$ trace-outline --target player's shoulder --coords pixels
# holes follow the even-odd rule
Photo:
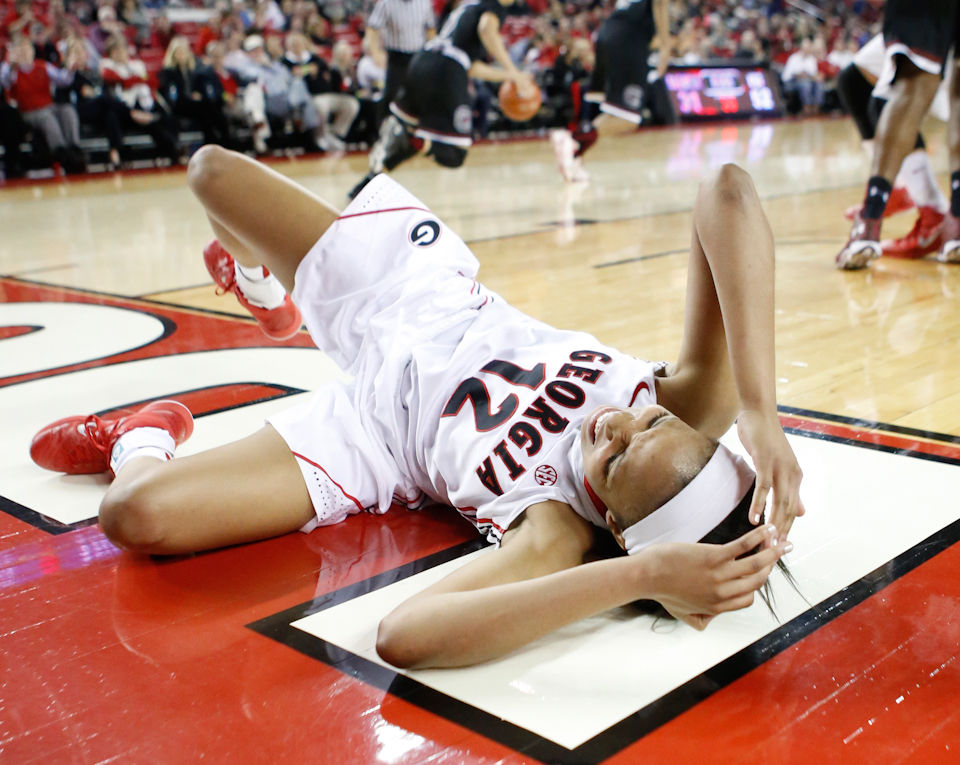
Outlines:
[[[512,525],[504,536],[502,544],[521,544],[541,552],[582,558],[594,545],[595,527],[576,513],[570,504],[555,500],[545,500],[528,506]]]

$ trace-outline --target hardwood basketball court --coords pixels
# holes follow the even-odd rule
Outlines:
[[[848,120],[818,119],[649,130],[600,142],[588,156],[590,184],[563,184],[545,139],[475,146],[463,168],[447,171],[418,159],[394,175],[468,242],[482,264],[480,279],[517,307],[549,323],[591,331],[603,341],[647,359],[675,358],[680,339],[691,208],[698,178],[724,162],[737,162],[753,175],[777,241],[777,389],[782,419],[805,470],[806,517],[796,523],[790,564],[811,607],[779,582],[781,625],[757,607],[716,621],[706,632],[652,629],[649,620],[616,614],[586,622],[500,662],[466,671],[398,674],[369,655],[369,634],[385,602],[477,551],[476,533],[449,510],[399,511],[234,549],[165,562],[135,558],[112,548],[92,521],[105,478],[54,476],[32,465],[26,452],[31,433],[57,417],[176,395],[198,416],[186,454],[256,430],[264,415],[336,372],[303,334],[282,346],[265,339],[232,298],[216,296],[199,254],[212,234],[179,169],[0,187],[0,636],[0,760],[12,762],[277,761],[347,763],[635,762],[656,757],[682,761],[864,761],[951,761],[960,746],[960,545],[960,266],[882,258],[863,272],[838,272],[832,260],[849,231],[842,209],[860,199],[869,166]],[[273,166],[337,205],[366,168],[364,155],[276,160]],[[925,133],[945,189],[943,126],[932,122]],[[887,221],[884,236],[903,234],[914,222],[910,212]]]

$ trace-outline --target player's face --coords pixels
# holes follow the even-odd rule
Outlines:
[[[654,405],[641,408],[600,407],[585,418],[581,427],[581,442],[585,475],[592,488],[608,508],[625,510],[641,502],[643,497],[659,497],[676,482],[678,466],[693,462],[702,449],[706,438],[661,406]]]

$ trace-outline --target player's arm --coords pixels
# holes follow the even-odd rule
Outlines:
[[[503,656],[563,626],[638,599],[656,599],[678,618],[701,630],[715,614],[751,605],[755,591],[763,584],[784,548],[771,547],[741,560],[735,559],[771,536],[765,526],[725,546],[678,544],[652,546],[639,555],[582,563],[592,544],[594,531],[565,504],[548,501],[528,508],[527,517],[498,550],[483,556],[401,604],[380,623],[376,648],[380,656],[396,666],[411,668],[468,666]]]
[[[715,439],[724,433],[736,416],[740,437],[757,467],[757,487],[749,514],[754,523],[758,522],[770,489],[775,500],[771,520],[785,539],[795,516],[803,513],[798,491],[802,473],[784,435],[777,416],[774,369],[774,249],[772,233],[749,174],[734,165],[724,165],[713,178],[701,184],[695,205],[688,278],[684,334],[677,363],[670,376],[658,380],[658,400],[693,427]]]
[[[498,66],[492,66],[484,62],[478,61],[473,62],[468,73],[472,77],[493,82],[501,82],[505,80],[514,80],[519,88],[533,87],[532,77],[528,74],[518,70],[509,56],[499,31],[500,23],[496,13],[486,12],[480,16],[477,29],[479,38],[490,56]]]
[[[668,67],[674,46],[674,42],[671,33],[669,14],[669,0],[653,0],[652,10],[654,22],[655,34],[658,44],[658,73],[661,77]]]

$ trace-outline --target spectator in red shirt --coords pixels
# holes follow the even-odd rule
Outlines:
[[[16,0],[12,9],[7,12],[0,24],[0,34],[4,34],[12,39],[17,36],[28,34],[29,25],[35,21],[49,27],[49,19],[34,8],[31,0]]]
[[[15,101],[24,121],[36,131],[42,133],[53,156],[69,172],[81,172],[85,170],[85,160],[79,146],[79,123],[76,111],[71,104],[54,104],[52,96],[53,85],[69,85],[73,79],[73,73],[59,68],[47,62],[36,62],[32,41],[25,37],[19,37],[9,47],[7,59],[0,67],[0,83],[11,99]]]
[[[165,13],[160,12],[156,15],[153,21],[151,30],[150,43],[149,47],[166,50],[175,34],[172,23]]]

